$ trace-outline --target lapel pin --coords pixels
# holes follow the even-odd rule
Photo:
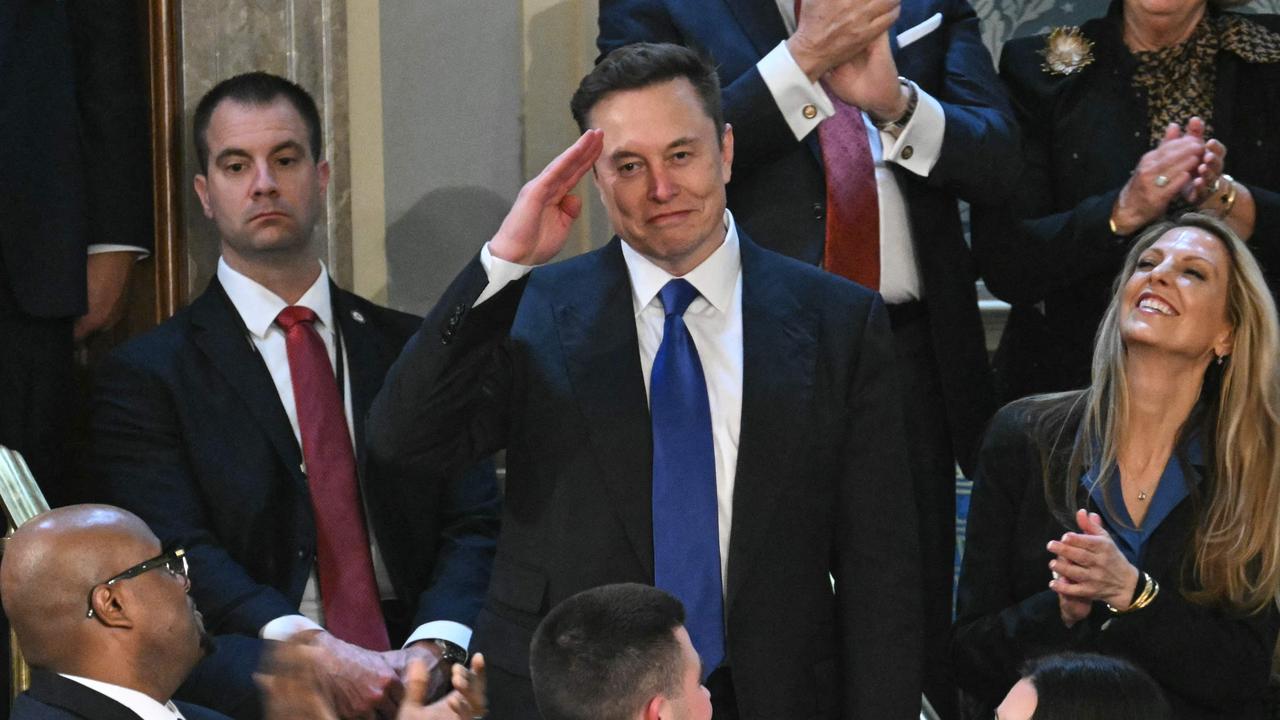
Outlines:
[[[352,310],[351,315],[352,319],[358,323],[364,324],[366,320],[363,314],[357,310]]]

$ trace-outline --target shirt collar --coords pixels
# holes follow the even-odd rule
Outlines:
[[[217,277],[250,333],[262,340],[267,336],[281,310],[288,306],[287,302],[269,289],[232,268],[220,257],[218,262]],[[312,285],[294,305],[307,307],[316,313],[322,327],[332,328],[333,315],[327,269],[322,261],[318,261],[321,271]]]
[[[724,241],[710,256],[683,277],[698,290],[699,294],[713,307],[722,313],[727,312],[731,302],[741,268],[741,259],[738,235],[733,215],[726,209],[724,216],[724,223],[726,230]],[[671,275],[623,241],[621,246],[631,283],[633,294],[633,310],[637,316],[652,302],[662,288],[676,276]]]
[[[144,720],[173,720],[183,717],[172,701],[162,704],[144,693],[125,687],[101,681],[68,674],[61,674],[64,678],[76,682],[109,698],[123,705],[138,715]]]

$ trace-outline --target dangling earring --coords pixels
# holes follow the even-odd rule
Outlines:
[[[1216,363],[1218,366],[1222,366],[1224,361],[1225,356],[1223,355],[1217,355],[1216,358]]]

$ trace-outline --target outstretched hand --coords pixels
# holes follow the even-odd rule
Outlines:
[[[537,176],[524,185],[498,231],[490,241],[489,250],[496,258],[523,265],[538,265],[549,261],[564,247],[572,222],[581,214],[582,200],[570,194],[579,181],[593,165],[603,148],[603,130],[589,129],[575,143],[557,157]]]

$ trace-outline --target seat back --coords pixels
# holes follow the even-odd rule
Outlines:
[[[5,539],[12,534],[13,530],[35,516],[49,509],[48,504],[21,454],[0,444],[0,502],[3,506],[6,523]],[[10,629],[8,641],[10,648],[10,680],[11,700],[25,690],[30,684],[30,670],[25,660],[12,629]],[[0,544],[0,554],[4,545]]]

